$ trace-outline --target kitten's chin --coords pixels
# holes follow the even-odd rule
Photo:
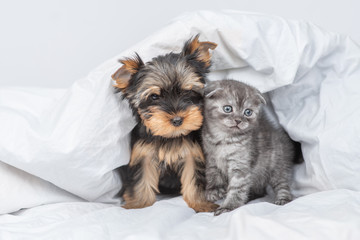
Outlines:
[[[236,134],[245,134],[249,129],[247,127],[243,128],[240,127],[242,126],[230,126],[232,127],[227,127],[227,130],[225,131],[229,132],[227,133],[231,135]]]
[[[226,130],[227,133],[231,135],[234,134],[240,133],[242,130],[237,126],[230,126],[232,127],[227,127]]]

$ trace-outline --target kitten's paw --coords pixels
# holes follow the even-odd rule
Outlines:
[[[279,198],[281,199],[276,199],[274,203],[274,204],[279,205],[284,205],[292,201],[292,199],[290,198]]]
[[[229,212],[233,210],[233,208],[229,207],[231,208],[225,207],[220,207],[216,209],[214,213],[214,216],[218,216],[223,213]]]
[[[223,213],[228,212],[229,212],[240,207],[244,205],[244,202],[242,201],[240,202],[235,202],[222,205],[215,210],[214,215],[217,216]]]
[[[221,188],[217,189],[214,189],[206,190],[205,196],[208,201],[213,202],[214,202],[221,199],[225,197],[226,193],[225,189]]]

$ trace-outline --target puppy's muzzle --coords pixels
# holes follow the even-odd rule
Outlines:
[[[178,116],[177,116],[172,119],[171,120],[172,125],[176,127],[181,126],[183,122],[183,118],[182,118]]]

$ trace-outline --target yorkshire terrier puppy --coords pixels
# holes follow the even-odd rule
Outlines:
[[[214,50],[217,44],[210,42],[199,42],[198,35],[186,42],[180,53],[171,53],[156,57],[145,64],[138,55],[119,61],[124,65],[111,76],[115,82],[115,87],[121,91],[123,98],[127,99],[138,123],[131,133],[131,156],[129,164],[120,169],[124,186],[120,192],[125,202],[124,208],[130,209],[151,206],[156,200],[156,194],[160,192],[170,193],[179,190],[187,204],[197,212],[210,212],[216,209],[217,205],[206,201],[204,192],[206,183],[205,178],[205,161],[200,141],[200,131],[203,121],[203,90],[205,82],[205,78],[211,64],[209,49]]]

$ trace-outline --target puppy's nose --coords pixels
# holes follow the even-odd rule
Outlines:
[[[175,117],[171,120],[171,122],[172,124],[177,127],[178,126],[182,125],[183,121],[183,118],[177,116]]]
[[[237,125],[241,123],[241,120],[237,119],[235,119],[235,121]]]

